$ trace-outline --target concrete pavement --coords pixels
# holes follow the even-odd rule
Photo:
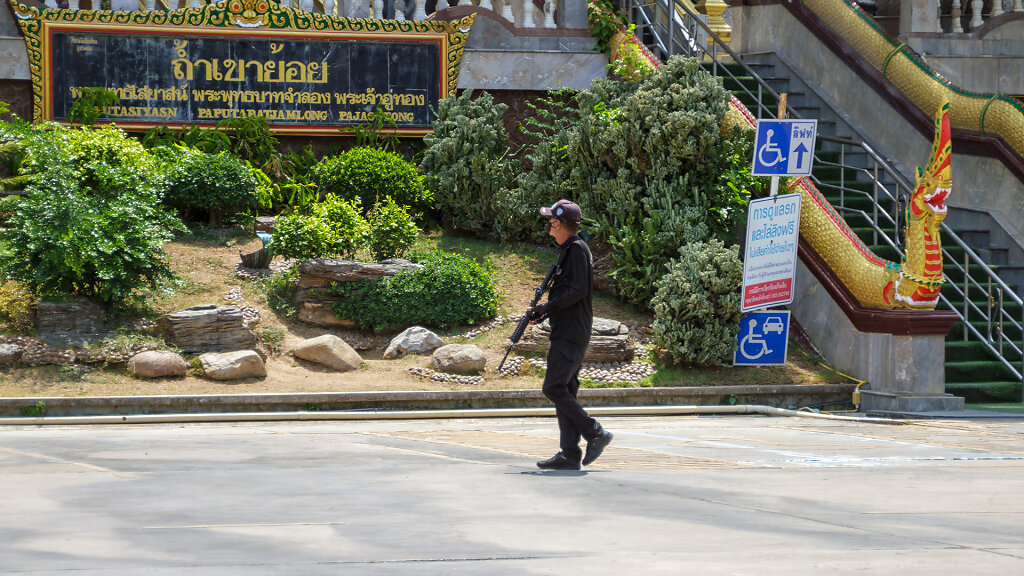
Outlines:
[[[617,438],[598,462],[581,472],[540,473],[532,462],[556,452],[556,426],[552,418],[503,419],[19,427],[0,427],[0,494],[6,496],[0,521],[0,574],[137,575],[332,574],[588,574],[607,575],[991,574],[1024,574],[1024,420],[931,420],[900,425],[754,416],[601,418]]]

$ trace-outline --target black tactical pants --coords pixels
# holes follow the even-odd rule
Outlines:
[[[552,339],[547,358],[547,369],[543,385],[543,394],[554,403],[560,431],[560,449],[567,459],[578,462],[582,457],[582,451],[579,446],[581,436],[589,439],[600,434],[602,428],[596,420],[588,415],[576,399],[580,384],[578,377],[587,347],[561,340]]]

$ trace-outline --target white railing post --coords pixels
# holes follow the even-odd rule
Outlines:
[[[955,33],[961,33],[964,31],[961,24],[961,0],[953,0],[951,14],[952,24],[951,31]]]
[[[546,0],[544,7],[545,14],[544,25],[545,28],[556,28],[557,26],[554,16],[557,4],[556,0]]]
[[[416,3],[416,6],[414,14],[414,19],[420,21],[426,20],[425,5],[425,0],[406,0],[408,1],[412,1]],[[438,4],[444,3],[446,5],[448,0],[438,0]],[[437,9],[435,6],[435,10]]]
[[[1003,0],[993,0],[991,9],[990,14],[990,18],[1000,16],[1004,14],[1003,5]]]
[[[1024,11],[1024,4],[1022,4],[1022,0],[1014,0],[1012,10],[1014,12],[1020,12]]]
[[[983,24],[982,13],[983,0],[971,0],[972,17],[970,23],[971,29],[975,30]]]
[[[372,11],[371,18],[378,19],[383,19],[383,12],[384,4],[383,0],[371,0],[371,7]]]
[[[523,27],[530,28],[535,28],[536,26],[533,16],[534,8],[533,0],[522,0],[523,23]]]
[[[480,0],[478,4],[478,7],[487,9],[493,11],[494,9],[492,5],[491,0]]]

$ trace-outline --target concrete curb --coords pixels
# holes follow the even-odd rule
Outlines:
[[[0,418],[20,417],[22,408],[44,403],[47,416],[95,416],[157,414],[188,414],[323,411],[386,410],[394,411],[535,408],[547,408],[551,405],[539,389],[522,390],[351,392],[345,393],[238,394],[220,395],[85,397],[36,397],[0,398]],[[748,404],[787,408],[849,403],[856,384],[788,385],[729,386],[584,389],[578,395],[587,407],[692,405],[703,406]]]

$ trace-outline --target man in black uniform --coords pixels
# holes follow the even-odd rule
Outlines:
[[[555,404],[560,433],[560,452],[551,458],[536,463],[541,469],[564,470],[577,470],[597,459],[612,439],[612,435],[584,410],[576,398],[580,383],[578,377],[590,339],[593,319],[592,302],[593,257],[587,245],[577,234],[583,213],[577,204],[563,199],[548,207],[541,208],[539,213],[549,217],[549,234],[555,238],[559,251],[547,303],[532,309],[537,322],[548,316],[551,328],[547,368],[543,389],[545,396]],[[581,436],[587,440],[586,455],[580,450],[579,443]]]

